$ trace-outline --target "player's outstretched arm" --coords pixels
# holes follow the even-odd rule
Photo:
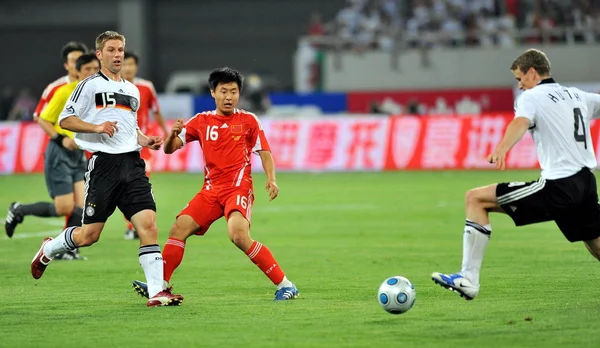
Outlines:
[[[259,155],[261,159],[262,165],[266,175],[267,175],[267,179],[265,187],[269,195],[270,200],[274,199],[278,196],[279,190],[276,181],[275,165],[273,157],[270,151],[258,151]]]
[[[184,146],[183,141],[179,138],[179,134],[183,131],[183,119],[177,119],[173,126],[171,131],[165,141],[164,148],[164,152],[167,154],[171,154]]]
[[[38,117],[37,121],[38,123],[45,132],[50,138],[54,138],[57,136],[57,132],[54,128],[53,124],[46,120],[42,118]]]
[[[587,101],[588,105],[589,114],[588,118],[600,118],[600,94],[595,93],[581,92],[585,94],[585,100]]]
[[[162,137],[158,136],[146,136],[146,135],[142,133],[140,129],[137,129],[137,134],[138,134],[137,138],[138,144],[144,147],[146,147],[153,150],[159,150],[163,143]]]
[[[117,121],[108,121],[101,124],[97,125],[83,121],[78,117],[74,115],[60,119],[59,125],[64,129],[69,130],[76,133],[91,133],[108,134],[111,138],[118,130],[117,125]]]
[[[505,159],[508,152],[524,135],[530,127],[530,120],[525,117],[517,117],[511,121],[506,130],[503,138],[494,151],[488,157],[488,161],[491,163],[495,163],[497,168],[503,170],[505,169]]]

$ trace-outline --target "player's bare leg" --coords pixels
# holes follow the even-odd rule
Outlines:
[[[489,212],[505,213],[497,202],[496,193],[497,183],[483,187],[481,187],[470,190],[466,193],[465,200],[466,219],[463,236],[463,256],[461,272],[453,274],[446,274],[435,272],[432,275],[432,280],[438,284],[448,289],[454,290],[467,300],[471,300],[478,294],[479,288],[479,277],[485,251],[491,235],[491,227],[489,217]]]
[[[75,206],[74,198],[74,194],[70,194],[60,195],[55,197],[54,202],[55,207],[56,211],[59,216],[65,216],[71,213],[73,210]]]
[[[172,295],[170,289],[167,289],[163,282],[163,258],[158,243],[158,229],[156,223],[156,213],[152,210],[144,210],[137,213],[131,217],[131,221],[138,233],[140,239],[139,260],[146,276],[148,293],[149,300],[146,306],[175,306],[181,304],[184,298],[180,295]]]
[[[139,239],[139,237],[132,223],[124,216],[123,217],[124,219],[126,224],[126,228],[124,236],[125,241],[126,240],[132,240]]]
[[[85,183],[82,179],[81,181],[75,182],[73,186],[73,190],[75,205],[79,207],[83,207],[84,203],[85,195]]]
[[[54,257],[59,254],[72,251],[80,247],[89,246],[97,242],[104,226],[104,222],[100,222],[78,227],[73,226],[67,228],[55,238],[46,238],[31,263],[31,270],[32,276],[36,279],[41,278],[47,266]]]
[[[228,235],[231,241],[241,250],[247,253],[251,247],[254,242],[250,236],[249,229],[250,231],[250,226],[248,220],[238,211],[233,211],[229,216],[227,222],[228,231]]]
[[[284,273],[268,248],[250,237],[250,225],[248,220],[238,211],[232,211],[227,219],[228,233],[230,239],[240,250],[244,251],[253,263],[277,286],[277,290],[275,294],[275,300],[287,300],[296,298],[299,294],[298,290],[291,281],[288,280]]]
[[[54,202],[57,214],[60,216],[64,216],[68,217],[66,227],[81,226],[82,222],[82,213],[83,197],[80,202],[77,202],[77,196],[74,191],[74,193],[57,196],[55,197]],[[83,192],[83,181],[81,181],[81,189]]]
[[[54,199],[54,204],[56,209],[57,215],[66,217],[65,229],[69,227],[77,227],[82,225],[82,216],[83,212],[81,207],[83,203],[83,195],[84,185],[82,180],[74,184],[74,193],[56,196]],[[79,254],[77,249],[71,251],[67,251],[53,256],[53,259],[58,260],[82,260],[86,259]]]
[[[591,255],[600,261],[600,237],[592,240],[584,241],[584,244]]]

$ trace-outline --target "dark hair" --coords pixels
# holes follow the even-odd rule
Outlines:
[[[124,54],[124,60],[128,59],[129,58],[133,58],[136,64],[136,66],[139,62],[139,58],[138,55],[132,52],[128,51],[127,50]]]
[[[243,75],[238,71],[232,68],[224,67],[213,70],[209,76],[208,84],[211,90],[216,90],[217,86],[221,84],[233,82],[237,83],[238,87],[241,92],[243,85]]]
[[[99,60],[94,53],[87,53],[82,55],[76,60],[76,67],[77,71],[80,71],[83,65],[87,64],[93,61],[98,61],[99,64],[100,62]]]
[[[539,50],[531,48],[527,50],[517,58],[514,61],[511,66],[511,72],[518,69],[524,74],[528,72],[530,68],[534,68],[539,75],[544,76],[550,76],[550,62],[545,53]]]
[[[79,51],[85,54],[88,50],[86,45],[84,43],[80,42],[71,41],[64,45],[61,51],[61,55],[63,63],[67,63],[68,59],[68,55],[72,52],[77,51]]]

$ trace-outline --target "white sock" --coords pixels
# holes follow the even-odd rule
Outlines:
[[[472,282],[474,286],[479,286],[479,279],[480,271],[485,251],[491,235],[491,228],[490,224],[483,226],[467,219],[463,236],[463,256],[461,274]]]
[[[277,289],[280,289],[284,287],[292,287],[293,285],[293,283],[292,282],[288,280],[286,276],[284,276],[284,279],[277,285]]]
[[[163,270],[163,259],[158,244],[148,245],[139,248],[139,261],[144,271],[146,278],[149,296],[151,298],[164,289]]]
[[[77,227],[73,226],[67,228],[60,234],[55,238],[44,245],[43,252],[46,257],[51,258],[61,253],[74,250],[78,247],[73,240],[73,233]]]

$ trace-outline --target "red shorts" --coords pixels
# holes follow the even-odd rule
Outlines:
[[[233,211],[239,211],[250,223],[251,219],[251,211],[254,197],[252,188],[244,187],[231,187],[226,189],[214,190],[207,190],[203,189],[198,193],[194,197],[180,213],[177,217],[184,215],[189,215],[200,226],[200,230],[195,234],[200,235],[205,234],[213,222],[224,216],[228,218]]]

